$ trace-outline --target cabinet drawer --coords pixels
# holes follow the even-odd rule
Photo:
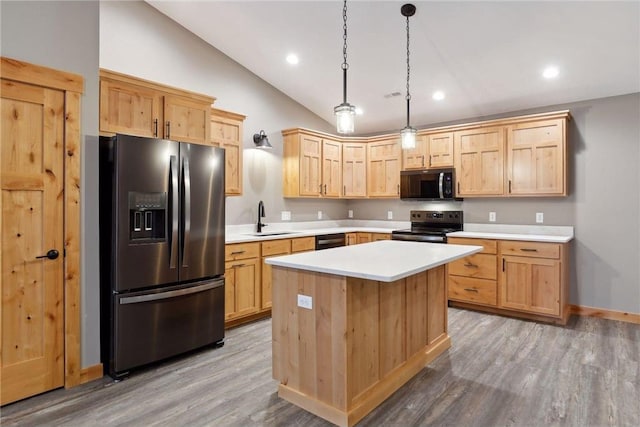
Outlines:
[[[542,258],[559,259],[560,255],[560,244],[535,242],[515,241],[500,241],[500,251],[502,255],[522,256],[538,258]]]
[[[449,275],[448,299],[495,306],[497,305],[497,282],[493,280],[469,278]]]
[[[291,240],[291,252],[293,253],[307,251],[311,251],[315,250],[315,237],[305,237],[303,238],[297,238]]]
[[[387,240],[391,240],[391,235],[388,233],[371,233],[371,239],[372,241]]]
[[[497,257],[494,255],[478,253],[455,261],[449,264],[449,274],[474,278],[490,279],[495,280],[497,279]]]
[[[497,254],[497,241],[485,239],[465,238],[451,237],[447,239],[447,243],[464,245],[483,246],[484,249],[479,253],[483,254]]]
[[[276,240],[265,241],[261,243],[262,256],[278,255],[285,254],[289,254],[291,251],[291,240],[287,239],[280,239]]]
[[[256,242],[257,243],[249,243],[229,244],[225,245],[225,260],[230,261],[240,259],[255,258],[260,256],[260,244]]]

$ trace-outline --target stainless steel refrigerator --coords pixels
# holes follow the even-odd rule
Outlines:
[[[113,137],[100,137],[100,265],[101,287],[101,353],[105,371],[115,379],[127,375],[130,369],[209,345],[222,345],[224,337],[224,239],[225,224],[224,173],[224,150],[215,147],[117,134]]]

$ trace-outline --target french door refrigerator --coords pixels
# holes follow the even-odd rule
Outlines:
[[[215,147],[117,134],[113,137],[100,137],[100,265],[101,287],[101,357],[107,373],[116,379],[127,375],[130,369],[211,344],[223,345],[224,335],[224,233],[225,229],[224,168],[224,150]]]

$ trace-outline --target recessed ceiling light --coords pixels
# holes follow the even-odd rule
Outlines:
[[[297,55],[292,53],[288,55],[287,54],[286,60],[289,64],[293,65],[297,65],[299,63],[299,59]]]
[[[557,67],[555,66],[549,66],[543,70],[543,77],[549,79],[555,78],[559,75],[559,71]]]
[[[443,100],[445,97],[445,93],[442,91],[437,91],[433,93],[432,98],[435,100]]]
[[[362,115],[363,113],[363,112],[362,108],[358,107],[356,107],[355,111],[356,115]]]

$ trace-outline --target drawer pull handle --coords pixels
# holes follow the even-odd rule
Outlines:
[[[245,253],[246,251],[244,250],[240,250],[242,251],[235,251],[231,252],[231,255],[235,255]]]
[[[236,264],[232,265],[233,268],[242,267],[246,265],[245,263],[239,263],[241,264]]]
[[[474,292],[478,293],[478,290],[473,288],[464,288],[465,291]]]
[[[463,265],[466,267],[471,267],[476,268],[479,266],[472,263],[468,262]]]
[[[524,252],[536,252],[539,250],[532,248],[521,248],[520,250]]]

